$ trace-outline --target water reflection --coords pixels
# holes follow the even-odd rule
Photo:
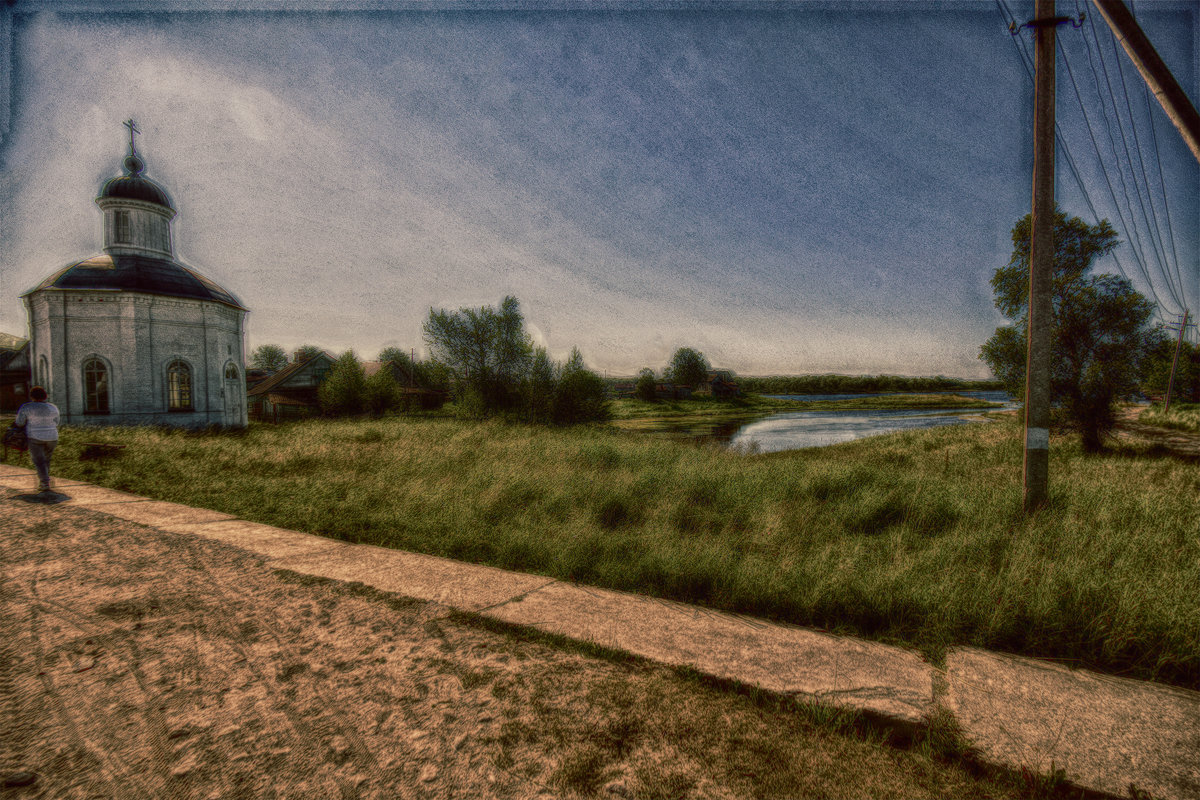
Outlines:
[[[979,416],[980,409],[941,409],[935,410],[906,409],[902,410],[866,410],[785,412],[742,426],[727,439],[730,447],[765,452],[824,446],[871,436],[914,429],[966,424]],[[962,395],[1013,405],[1004,392],[961,392]],[[830,400],[869,396],[861,395],[805,395],[779,396],[804,401]]]

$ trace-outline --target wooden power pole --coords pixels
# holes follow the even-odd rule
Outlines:
[[[1180,324],[1176,346],[1165,399],[1164,414],[1169,414],[1171,400],[1180,353],[1184,334],[1188,325],[1189,312],[1185,310],[1182,321]]]
[[[1034,147],[1026,397],[1025,401],[1024,496],[1023,508],[1028,514],[1045,505],[1048,499],[1048,481],[1052,320],[1052,275],[1054,255],[1054,215],[1055,83],[1055,47],[1056,27],[1062,20],[1055,18],[1055,0],[1035,0],[1035,19],[1028,23],[1036,31]]]
[[[1200,115],[1143,32],[1123,0],[1093,0],[1094,4],[1107,23],[1171,121],[1180,133],[1194,156],[1200,161]]]

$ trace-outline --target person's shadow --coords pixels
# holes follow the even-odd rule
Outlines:
[[[50,490],[42,492],[16,495],[15,499],[31,503],[46,504],[57,504],[71,499],[69,496]]]

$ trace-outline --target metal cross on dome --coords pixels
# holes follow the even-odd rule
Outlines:
[[[134,138],[136,133],[142,132],[137,128],[134,120],[130,119],[123,123],[125,127],[129,128],[130,132],[130,150],[131,154],[136,154]]]

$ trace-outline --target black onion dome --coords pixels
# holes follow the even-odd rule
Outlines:
[[[175,211],[173,204],[165,190],[155,182],[140,175],[144,168],[144,162],[136,155],[131,154],[123,161],[127,174],[111,179],[105,183],[98,199],[109,198],[117,198],[138,200],[157,204]]]
[[[137,292],[154,295],[212,301],[245,310],[237,297],[209,279],[173,260],[137,255],[122,255],[100,254],[70,265],[47,278],[25,295],[46,289],[119,291]]]

